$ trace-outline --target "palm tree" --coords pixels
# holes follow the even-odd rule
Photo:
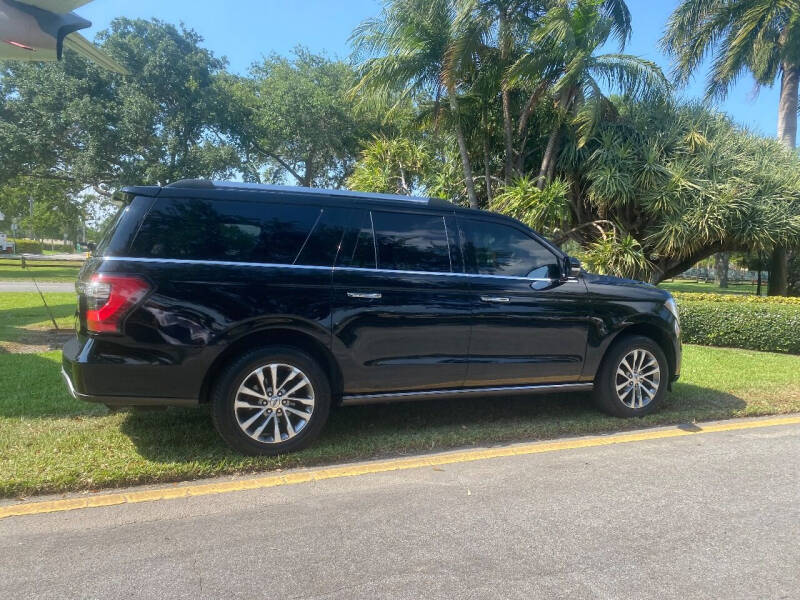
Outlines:
[[[670,17],[662,43],[666,51],[676,59],[674,73],[678,82],[685,83],[709,53],[715,56],[707,81],[706,94],[709,99],[724,98],[733,83],[745,72],[750,72],[758,85],[772,85],[780,77],[780,96],[778,109],[777,132],[778,139],[790,148],[796,147],[798,99],[800,80],[800,0],[683,0]],[[785,295],[787,290],[787,264],[785,247],[776,247],[772,253],[768,294],[773,295]]]
[[[562,125],[569,121],[578,126],[581,146],[604,115],[614,111],[614,106],[605,95],[604,88],[617,88],[629,97],[642,98],[664,94],[669,90],[669,84],[658,66],[654,63],[635,56],[618,53],[595,55],[596,50],[604,45],[612,36],[617,37],[621,48],[630,33],[630,19],[619,13],[625,3],[602,3],[595,0],[560,1],[545,14],[530,36],[531,50],[518,59],[510,69],[511,81],[543,81],[552,98],[558,116],[551,130],[541,164],[538,183],[540,190],[552,180],[559,151]]]
[[[460,117],[458,97],[461,85],[459,74],[468,57],[455,56],[453,51],[457,37],[456,12],[454,0],[388,0],[379,16],[365,21],[356,28],[351,38],[361,78],[352,91],[353,95],[365,91],[387,95],[398,93],[398,103],[420,95],[430,95],[438,108],[443,95],[448,99],[463,169],[470,206],[478,207],[470,159]]]
[[[536,19],[542,15],[553,0],[459,0],[460,10],[459,21],[462,25],[463,38],[473,38],[473,42],[490,45],[497,50],[493,63],[504,73],[513,62],[519,53],[517,40],[530,30]],[[504,174],[505,184],[509,186],[513,173],[513,131],[510,87],[502,84],[500,91],[502,110],[504,149]]]

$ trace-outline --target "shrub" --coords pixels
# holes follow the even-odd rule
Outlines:
[[[752,304],[783,304],[796,305],[800,306],[800,297],[766,296],[744,295],[712,293],[676,292],[672,294],[677,302],[686,301],[699,301],[725,303]]]
[[[800,354],[800,303],[791,298],[772,299],[767,298],[728,296],[713,294],[675,294],[681,320],[683,342],[705,345],[731,347],[764,351]],[[689,296],[715,296],[698,300],[685,298]]]
[[[35,240],[19,238],[14,240],[15,246],[15,252],[18,254],[30,253],[31,254],[43,254],[43,247],[42,243]]]

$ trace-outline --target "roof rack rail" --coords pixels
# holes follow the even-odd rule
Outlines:
[[[228,190],[296,193],[311,194],[325,196],[339,196],[377,200],[385,200],[423,204],[431,206],[452,207],[452,203],[443,199],[379,193],[373,193],[336,189],[312,188],[305,187],[262,184],[243,182],[216,181],[204,179],[185,179],[170,183],[164,187],[171,188],[196,189],[224,189]]]
[[[214,182],[206,179],[182,179],[177,181],[169,183],[164,187],[174,188],[205,188],[207,189],[215,187]]]

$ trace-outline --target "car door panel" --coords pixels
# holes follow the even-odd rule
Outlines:
[[[462,386],[466,374],[471,313],[468,285],[463,273],[452,273],[463,269],[457,241],[446,233],[444,222],[449,221],[453,234],[456,230],[452,217],[440,216],[443,235],[442,243],[450,246],[447,264],[438,271],[415,271],[407,267],[437,268],[431,258],[418,255],[419,249],[410,250],[402,245],[402,239],[394,239],[374,249],[374,263],[370,257],[371,249],[363,243],[373,223],[371,214],[369,220],[357,215],[356,225],[343,243],[342,256],[334,270],[332,300],[332,350],[342,370],[345,394],[356,394],[450,388]],[[376,227],[388,228],[390,222],[402,222],[405,217],[400,213],[389,220],[384,214],[376,215]],[[399,265],[404,269],[377,268],[381,255],[393,254],[391,267]],[[429,212],[419,217],[422,222],[432,219]],[[404,263],[402,256],[410,260]]]
[[[560,257],[529,232],[512,224],[468,218],[459,219],[473,310],[469,365],[465,385],[472,387],[487,385],[529,385],[578,381],[581,375],[585,354],[590,313],[586,286],[582,280],[562,277]]]
[[[520,385],[577,381],[580,376],[585,354],[587,334],[586,286],[579,280],[553,281],[534,281],[511,278],[470,276],[473,311],[469,365],[466,386],[499,385]]]

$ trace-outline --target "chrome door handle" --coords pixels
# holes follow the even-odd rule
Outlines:
[[[492,296],[481,296],[480,298],[482,302],[499,303],[506,303],[510,301],[510,298],[506,297]]]
[[[347,292],[347,296],[351,298],[368,299],[380,299],[383,295],[379,292]]]

